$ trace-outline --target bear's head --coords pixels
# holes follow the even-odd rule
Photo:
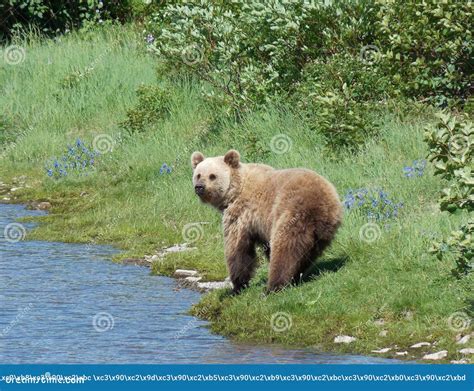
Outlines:
[[[223,156],[205,158],[201,152],[194,152],[191,157],[191,163],[193,170],[193,184],[195,192],[199,197],[202,202],[207,203],[219,209],[223,208],[229,198],[229,194],[232,188],[233,180],[236,171],[240,166],[240,154],[235,150],[230,150]]]

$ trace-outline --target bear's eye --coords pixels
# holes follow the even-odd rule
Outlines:
[[[212,174],[209,176],[209,178],[211,181],[216,179],[216,175]]]
[[[198,174],[197,177],[197,179],[200,179],[201,178],[201,174]]]

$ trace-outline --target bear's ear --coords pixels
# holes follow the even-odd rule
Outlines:
[[[238,168],[240,163],[240,155],[238,151],[234,150],[230,150],[225,154],[224,158],[224,162],[228,165],[233,168]]]
[[[200,152],[196,151],[192,154],[191,159],[191,165],[193,170],[195,169],[198,164],[202,162],[205,158],[203,154]]]

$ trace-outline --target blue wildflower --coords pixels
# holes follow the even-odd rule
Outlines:
[[[160,176],[161,175],[165,174],[163,173],[169,173],[167,174],[171,173],[172,169],[172,168],[165,163],[164,162],[159,171]]]
[[[405,166],[403,169],[404,174],[406,178],[412,177],[415,175],[420,177],[423,176],[425,167],[426,167],[426,160],[414,160],[411,166]]]
[[[146,38],[147,45],[148,44],[152,44],[155,40],[154,36],[152,34],[148,34]]]
[[[71,172],[78,171],[85,173],[87,169],[93,167],[95,163],[95,157],[100,155],[94,151],[91,151],[79,138],[75,142],[74,146],[68,145],[65,155],[50,161],[50,163],[45,166],[46,174],[50,177],[54,177],[56,178],[66,176]]]
[[[379,221],[397,217],[399,212],[399,208],[404,204],[400,203],[396,203],[390,199],[387,193],[381,189],[374,191],[370,191],[366,189],[360,189],[354,190],[350,189],[347,193],[343,200],[344,207],[349,210],[354,209],[358,209],[365,213],[366,217],[370,220]]]

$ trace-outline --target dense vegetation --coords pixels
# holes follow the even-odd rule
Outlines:
[[[171,255],[152,266],[155,273],[170,274],[177,268],[197,268],[207,280],[223,279],[226,275],[219,215],[198,203],[191,190],[189,156],[196,149],[215,156],[231,148],[239,149],[246,161],[264,162],[277,167],[310,167],[334,182],[346,209],[344,223],[335,243],[308,274],[306,282],[261,299],[267,267],[264,260],[249,289],[236,298],[221,290],[205,296],[194,312],[212,321],[214,330],[239,339],[340,349],[331,343],[336,334],[355,335],[358,341],[341,349],[364,352],[388,346],[400,351],[421,340],[438,343],[436,349],[447,348],[450,358],[460,358],[455,336],[471,332],[472,307],[473,211],[474,206],[472,98],[472,3],[454,1],[397,2],[376,0],[317,2],[245,2],[241,1],[89,2],[81,15],[58,12],[59,2],[39,1],[25,9],[21,4],[30,2],[13,0],[0,11],[23,15],[3,31],[7,38],[0,61],[0,179],[19,188],[3,201],[45,199],[54,205],[51,212],[31,237],[42,239],[115,244],[124,250],[120,257],[141,257],[169,245],[190,240],[197,250]],[[76,26],[80,30],[50,38],[38,36],[38,5],[44,6],[43,14],[64,15],[46,28],[49,35]],[[271,327],[274,314],[283,314],[289,325],[283,332]],[[112,21],[125,19],[139,14],[140,24],[120,25]],[[191,239],[185,231],[191,225],[198,231]],[[96,8],[105,16],[99,24]],[[409,350],[409,356],[420,357],[420,353]]]

